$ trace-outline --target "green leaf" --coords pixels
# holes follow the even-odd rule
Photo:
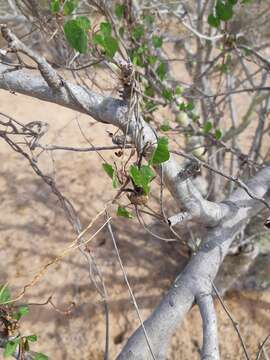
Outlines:
[[[160,137],[162,138],[158,138],[157,147],[150,161],[150,163],[154,165],[156,164],[160,164],[170,159],[170,154],[168,148],[168,139],[165,137]]]
[[[158,76],[161,79],[159,80],[164,80],[166,76],[167,72],[166,66],[165,63],[161,62],[163,63],[160,63],[160,64],[156,70],[156,72]]]
[[[229,3],[234,6],[235,5],[237,4],[238,0],[228,0]]]
[[[186,106],[186,110],[189,110],[190,111],[194,110],[195,107],[193,102],[190,101]]]
[[[135,184],[136,185],[140,187],[142,185],[141,180],[141,175],[139,170],[137,166],[135,165],[131,165],[130,170],[130,175]]]
[[[116,171],[115,170],[113,177],[113,188],[117,188],[119,185],[119,184]]]
[[[102,166],[104,170],[107,174],[113,181],[113,186],[115,189],[118,185],[118,182],[117,175],[115,170],[111,165],[107,163],[103,163]]]
[[[37,335],[33,334],[33,335],[26,336],[25,339],[28,341],[32,342],[36,342],[37,340]]]
[[[83,29],[87,31],[91,28],[91,23],[89,19],[87,17],[83,16],[80,16],[76,18],[77,24]]]
[[[75,0],[66,0],[63,7],[63,13],[65,16],[69,15],[74,11],[77,6],[77,1]]]
[[[183,101],[180,105],[179,103],[179,110],[182,111],[186,111],[186,106],[184,102]]]
[[[210,132],[212,128],[212,123],[210,121],[206,121],[203,126],[203,130],[205,134],[206,132],[206,134]]]
[[[131,56],[132,61],[134,65],[141,66],[142,68],[143,64],[143,61],[141,56],[136,53],[138,52],[134,51],[133,52]]]
[[[49,360],[49,359],[45,354],[41,353],[36,353],[34,359],[35,360]]]
[[[156,35],[153,35],[152,37],[152,41],[153,45],[155,48],[159,48],[162,47],[163,41],[164,40],[160,37]]]
[[[113,167],[109,164],[107,163],[103,163],[102,166],[104,170],[111,179],[113,179],[113,176],[115,171]]]
[[[232,6],[229,2],[225,2],[222,0],[218,0],[216,6],[216,13],[217,17],[221,20],[226,21],[230,20],[233,16],[233,10]]]
[[[143,54],[148,50],[146,46],[147,45],[143,45],[139,47],[138,46],[137,53],[138,54]]]
[[[124,5],[118,4],[116,4],[115,7],[115,14],[119,20],[120,19],[123,17],[124,13]]]
[[[177,85],[175,89],[175,95],[181,95],[182,94],[182,90],[181,86]]]
[[[155,102],[153,101],[146,101],[145,104],[145,108],[149,113],[150,111],[150,113],[155,111],[157,110],[157,106]]]
[[[133,215],[127,210],[126,209],[126,208],[119,205],[117,211],[117,216],[126,218],[131,219],[133,218]]]
[[[5,347],[4,354],[3,354],[5,358],[11,356],[15,352],[20,340],[19,338],[17,339],[11,340],[6,343]]]
[[[106,22],[102,22],[100,25],[100,30],[104,37],[110,36],[112,32],[112,27],[110,23]]]
[[[229,71],[228,66],[227,64],[223,64],[219,66],[218,69],[219,69],[221,73],[225,74],[228,73],[228,69]]]
[[[97,33],[95,35],[94,33],[93,39],[93,43],[96,45],[102,45],[100,46],[104,47],[104,39],[102,35]]]
[[[150,166],[146,165],[142,165],[144,166],[141,166],[140,171],[142,177],[142,181],[143,185],[148,185],[148,183],[150,183],[155,176],[154,172],[153,171]]]
[[[111,24],[107,22],[104,22],[100,24],[100,30],[101,34],[97,33],[93,36],[93,40],[94,44],[100,45],[105,51],[106,55],[111,58],[114,56],[118,49],[118,40],[111,36],[112,29]]]
[[[150,15],[144,15],[143,18],[146,24],[149,26],[153,24],[155,20],[154,16]]]
[[[58,0],[51,0],[50,3],[50,10],[52,14],[55,14],[59,12],[61,7],[60,5],[60,1]]]
[[[136,38],[134,39],[139,40],[144,34],[144,29],[143,25],[139,24],[140,25],[136,25],[133,29],[131,35],[132,33],[133,38]]]
[[[155,175],[150,167],[145,165],[140,168],[140,169],[135,165],[131,165],[130,170],[130,175],[135,185],[143,189],[146,195],[147,194],[148,194],[150,190],[150,188],[149,184]]]
[[[162,93],[162,95],[164,99],[170,101],[168,102],[172,101],[173,97],[173,93],[171,89],[164,89]]]
[[[118,49],[118,42],[114,37],[108,36],[104,38],[104,42],[103,46],[106,53],[110,58],[113,58]]]
[[[157,60],[157,56],[152,55],[148,55],[150,56],[147,56],[147,61],[148,61],[150,65],[154,65],[155,64]]]
[[[67,40],[70,46],[76,50],[81,53],[86,53],[87,49],[87,41],[88,43],[87,35],[85,30],[86,29],[81,26],[81,20],[73,19],[75,20],[70,20],[65,23],[64,26],[64,32]]]
[[[2,304],[10,300],[11,298],[11,296],[10,289],[9,289],[7,284],[3,285],[1,285],[0,288],[0,304]]]
[[[218,128],[215,132],[215,136],[216,140],[220,140],[222,137],[222,131],[219,129]]]
[[[208,17],[208,24],[213,27],[218,28],[220,25],[220,19],[216,17],[212,14],[211,13]]]
[[[132,56],[132,60],[133,64],[139,66],[143,67],[143,62],[141,56],[137,55],[136,54],[135,52]]]
[[[154,97],[155,96],[155,92],[153,88],[151,86],[147,86],[145,89],[144,93],[146,93],[144,94],[150,97]]]
[[[165,120],[161,126],[160,129],[164,132],[166,132],[170,130],[171,128],[168,120]]]
[[[18,321],[24,316],[28,314],[29,313],[29,309],[28,306],[20,306],[18,309],[18,311],[12,315],[13,318]]]

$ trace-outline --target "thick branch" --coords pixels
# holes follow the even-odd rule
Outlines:
[[[47,62],[43,57],[37,54],[29,48],[21,41],[16,37],[6,25],[1,25],[1,33],[4,38],[9,44],[11,50],[15,52],[19,51],[29,57],[37,64],[40,71],[43,77],[48,84],[52,89],[58,90],[63,86],[61,78],[57,73]]]
[[[103,110],[106,110],[106,98],[97,94],[94,92],[90,92],[82,86],[79,86],[68,83],[70,91],[67,88],[63,87],[57,92],[50,88],[43,78],[40,76],[36,76],[36,72],[32,71],[20,70],[12,69],[12,67],[0,64],[0,88],[9,91],[22,94],[48,102],[55,103],[73,110],[88,114],[100,122],[104,115]],[[72,95],[71,91],[79,98],[84,107],[81,106]],[[117,108],[121,105],[118,103]]]
[[[27,21],[27,19],[22,15],[3,15],[5,16],[0,16],[0,23],[4,24],[11,23],[11,22],[17,24],[26,23]]]
[[[200,247],[197,253],[193,255],[187,266],[178,276],[168,292],[144,324],[148,335],[154,348],[156,358],[160,360],[165,359],[167,348],[170,342],[171,337],[194,302],[196,297],[210,294],[212,290],[212,284],[223,260],[226,255],[231,244],[235,237],[246,223],[249,218],[257,213],[264,206],[257,200],[251,199],[243,189],[239,189],[224,202],[230,207],[230,212],[223,220],[221,224],[208,232],[207,238]],[[146,360],[151,358],[149,354],[141,328],[139,328],[130,338],[122,351],[118,357],[118,360],[127,359]],[[269,202],[270,174],[270,167],[264,169],[251,180],[248,183],[249,188],[259,197],[264,196]]]
[[[206,295],[200,295],[196,298],[200,311],[203,322],[203,345],[201,357],[202,360],[219,360],[218,338],[217,323],[216,314],[213,301],[212,294]]]
[[[45,80],[40,76],[36,76],[34,72],[25,70],[15,70],[7,66],[0,64],[0,88],[33,97],[41,100],[58,104],[80,112],[88,114],[96,120],[105,123],[111,124],[119,128],[125,133],[128,126],[128,132],[140,153],[146,148],[154,149],[157,139],[155,131],[141,118],[139,122],[134,118],[127,122],[128,106],[124,101],[117,99],[100,95],[84,87],[73,84],[67,81],[63,81],[64,86],[56,90],[49,87]],[[165,183],[169,188],[173,196],[178,202],[179,206],[189,211],[193,219],[204,224],[212,226],[216,225],[225,214],[228,209],[226,205],[213,203],[204,199],[201,194],[196,188],[190,179],[184,181],[178,176],[183,169],[171,156],[170,160],[163,164],[163,170]]]

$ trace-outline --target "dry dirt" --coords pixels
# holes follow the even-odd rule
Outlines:
[[[0,283],[9,283],[14,295],[18,294],[40,269],[44,265],[62,253],[75,236],[56,200],[47,187],[33,172],[25,160],[1,141],[0,146],[0,186],[1,192],[0,217]],[[39,306],[33,305],[22,326],[22,334],[36,333],[39,338],[38,343],[33,346],[33,350],[43,351],[53,360],[67,359],[94,360],[103,358],[105,326],[103,306],[93,284],[89,282],[87,264],[79,251],[75,250],[71,252],[55,265],[51,266],[33,287],[27,289],[26,294],[22,301],[34,303],[44,303],[52,294],[54,304],[61,310],[68,309],[72,301],[76,304],[69,316],[55,310],[51,305]],[[114,227],[123,261],[144,319],[157,303],[177,273],[183,261],[178,245],[163,242],[152,238],[133,222],[113,220]],[[105,202],[112,198],[110,179],[105,176],[101,168],[101,161],[95,153],[75,153],[59,151],[53,153],[53,158],[48,152],[39,157],[44,171],[55,176],[58,185],[65,195],[71,199],[81,216],[84,227],[103,207]],[[10,115],[24,123],[36,120],[47,121],[50,125],[50,132],[43,138],[43,143],[48,143],[82,146],[89,146],[82,136],[77,123],[79,121],[84,132],[95,145],[112,144],[106,132],[112,129],[108,126],[96,124],[89,118],[55,105],[45,103],[22,96],[0,91],[0,111]],[[93,253],[103,273],[108,292],[108,300],[110,307],[110,358],[113,360],[132,332],[139,324],[120,270],[111,241],[106,231],[102,231],[92,243],[90,249]],[[259,344],[270,332],[270,292],[240,291],[229,292],[225,300],[240,328],[253,360]],[[193,308],[173,338],[168,359],[199,359],[199,345],[201,341],[201,321],[197,308]],[[220,335],[221,359],[244,359],[243,351],[228,317],[218,302],[216,302]]]

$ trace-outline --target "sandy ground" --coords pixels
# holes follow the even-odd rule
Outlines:
[[[61,254],[75,236],[55,197],[44,183],[37,177],[24,159],[13,151],[2,141],[0,145],[0,245],[0,283],[9,283],[15,296],[45,264]],[[72,302],[76,304],[72,312],[68,315],[55,310],[51,305],[39,306],[31,306],[30,314],[26,317],[21,330],[23,334],[36,333],[40,340],[33,346],[34,350],[43,351],[53,360],[67,359],[94,360],[103,358],[105,327],[103,306],[93,284],[88,279],[88,265],[79,251],[75,249],[47,271],[33,287],[29,288],[23,301],[34,303],[44,303],[52,294],[54,303],[59,310],[67,310]],[[132,221],[116,219],[113,223],[121,255],[144,319],[157,303],[183,264],[183,260],[178,244],[165,243],[152,238]],[[52,154],[45,153],[39,158],[44,172],[54,176],[61,191],[73,202],[81,217],[84,227],[103,207],[105,202],[111,199],[112,193],[110,179],[104,176],[98,156],[94,153],[70,153],[59,151]],[[112,144],[106,131],[112,129],[108,126],[96,124],[89,118],[52,104],[48,104],[19,95],[12,95],[6,92],[0,91],[0,111],[10,115],[24,123],[37,120],[45,121],[50,124],[50,130],[43,140],[44,144],[61,144],[79,146],[88,146],[81,133],[77,123],[79,121],[84,133],[96,145]],[[139,324],[118,264],[113,246],[106,230],[99,233],[89,248],[93,254],[103,274],[108,292],[108,300],[110,307],[110,359],[114,358],[130,335]],[[270,296],[269,292],[243,290],[230,292],[225,298],[226,303],[239,324],[249,352],[254,358],[259,344],[270,332]],[[201,343],[201,321],[197,308],[193,308],[185,319],[181,327],[173,337],[168,359],[199,359],[199,347]],[[216,302],[220,335],[221,359],[244,359],[243,351],[228,317],[218,302]],[[92,231],[96,230],[103,220],[102,217]],[[110,158],[109,153],[105,153],[106,159]]]

